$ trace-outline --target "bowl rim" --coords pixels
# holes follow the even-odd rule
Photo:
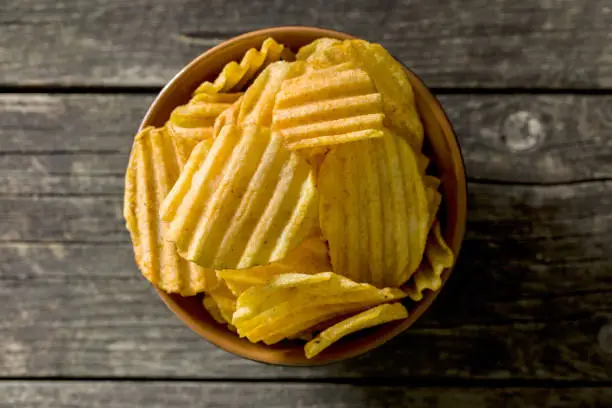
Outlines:
[[[444,270],[441,276],[441,287],[436,291],[427,290],[422,299],[411,311],[408,318],[400,321],[390,329],[360,347],[352,347],[350,351],[333,353],[332,357],[307,359],[306,358],[292,359],[283,358],[284,354],[273,348],[250,350],[244,344],[245,340],[230,332],[225,326],[201,325],[196,324],[194,317],[190,315],[174,300],[173,296],[155,287],[155,291],[167,307],[185,324],[198,335],[215,346],[238,357],[266,364],[281,366],[303,366],[308,367],[325,365],[354,358],[369,352],[402,333],[415,323],[431,305],[443,288],[457,263],[465,235],[467,216],[467,181],[465,163],[460,143],[450,120],[440,102],[420,78],[400,61],[396,59],[404,68],[414,89],[418,88],[419,92],[414,92],[426,97],[428,103],[432,103],[436,107],[434,114],[443,134],[453,136],[454,142],[450,147],[457,159],[454,168],[460,183],[456,187],[461,190],[457,195],[460,199],[457,203],[457,217],[453,242],[449,244],[455,254],[455,260],[451,267]],[[227,49],[240,42],[258,37],[267,38],[279,33],[283,35],[296,34],[308,34],[316,38],[329,37],[342,40],[359,38],[349,34],[334,30],[316,27],[315,26],[275,26],[252,31],[230,38],[198,55],[176,73],[161,90],[150,105],[138,128],[138,132],[150,125],[157,116],[160,102],[170,95],[186,74],[220,51]],[[238,341],[226,341],[228,332]]]

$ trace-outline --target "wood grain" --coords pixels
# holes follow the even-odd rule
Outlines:
[[[461,143],[469,179],[498,182],[542,184],[612,179],[612,96],[553,95],[545,96],[521,95],[444,95],[440,98],[455,127]],[[50,194],[55,185],[62,194],[100,194],[104,184],[113,193],[121,194],[120,182],[127,160],[133,135],[153,96],[141,95],[0,94],[0,193],[23,194]]]
[[[133,133],[153,95],[2,94],[0,98],[0,292],[5,311],[0,319],[0,376],[122,376],[210,378],[336,378],[351,377],[498,378],[606,380],[612,371],[612,346],[603,334],[612,318],[612,261],[607,253],[612,236],[612,146],[609,142],[612,122],[612,99],[606,96],[448,95],[441,98],[459,133],[470,177],[468,234],[459,266],[436,304],[412,330],[386,347],[348,363],[311,370],[266,367],[230,356],[196,337],[165,309],[136,270],[121,214],[123,175]]]
[[[201,340],[166,310],[133,265],[131,249],[127,245],[5,244],[0,247],[0,293],[4,312],[0,318],[0,337],[4,352],[0,354],[0,376],[83,376],[92,377],[125,376],[197,378],[313,378],[376,377],[571,379],[606,380],[612,372],[612,356],[597,336],[612,316],[609,292],[524,295],[517,291],[516,275],[491,268],[475,272],[468,266],[460,267],[454,275],[462,278],[452,280],[430,312],[404,335],[370,354],[347,362],[317,369],[294,369],[266,366],[234,357]],[[553,284],[558,277],[542,265],[539,277],[526,275],[525,286]],[[584,270],[573,270],[574,276],[567,279],[595,288],[599,279]],[[478,286],[483,291],[475,294],[470,285]]]
[[[212,46],[239,33],[274,25],[311,25],[342,30],[382,44],[434,87],[606,88],[612,86],[612,45],[607,40],[612,32],[612,13],[608,0],[591,0],[557,1],[505,0],[492,3],[486,0],[416,2],[409,0],[374,2],[367,0],[318,1],[298,2],[290,1],[210,0],[150,1],[62,0],[52,3],[42,0],[11,0],[4,2],[0,25],[0,77],[4,84],[20,85],[107,86],[161,86],[192,58]]]
[[[331,406],[339,408],[358,407],[368,407],[409,406],[415,408],[563,408],[575,407],[594,408],[610,406],[612,402],[612,388],[570,388],[566,389],[526,388],[499,388],[495,389],[475,388],[468,389],[452,388],[424,388],[336,385],[332,384],[214,383],[181,382],[177,383],[151,382],[141,383],[83,382],[42,382],[0,383],[0,392],[4,397],[0,407],[43,408],[52,400],[54,407],[118,407],[131,408],[147,406],[152,408],[174,406],[239,407],[265,406],[270,408],[293,406],[318,408]]]

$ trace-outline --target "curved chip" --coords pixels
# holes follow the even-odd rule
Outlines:
[[[442,196],[438,191],[441,181],[440,179],[434,176],[428,175],[424,175],[424,183],[426,187],[427,198],[429,205],[429,217],[430,215],[429,227],[431,228],[435,220],[437,212],[442,200]]]
[[[438,291],[441,287],[442,283],[441,276],[445,269],[452,267],[455,257],[452,251],[448,246],[442,236],[439,222],[435,222],[429,234],[425,251],[425,258],[421,265],[407,285],[406,292],[413,301],[419,301],[423,299],[423,292],[426,290]]]
[[[161,215],[170,225],[166,238],[174,242],[182,256],[204,267],[219,269],[241,269],[265,264],[282,259],[311,233],[316,223],[316,209],[317,195],[311,168],[301,157],[283,148],[282,138],[270,133],[269,129],[251,125],[243,126],[228,125],[223,128],[218,137],[214,139],[210,153],[204,158],[192,154],[186,166],[197,168],[192,177],[181,177],[175,185],[163,205]]]
[[[391,288],[380,289],[368,284],[355,282],[347,278],[331,272],[325,272],[312,275],[291,273],[279,275],[273,278],[264,286],[255,286],[242,293],[237,300],[237,308],[232,321],[241,337],[247,337],[251,342],[263,341],[267,344],[273,344],[283,339],[295,336],[307,329],[336,316],[363,310],[376,305],[404,298],[406,294],[399,289]]]
[[[136,262],[143,275],[154,285],[169,293],[178,293],[184,296],[191,296],[206,289],[214,270],[202,268],[181,258],[173,244],[162,239],[167,226],[159,220],[159,206],[179,175],[179,162],[170,138],[163,130],[147,127],[140,132],[135,138],[126,173],[124,201],[124,216],[133,244]]]
[[[249,81],[256,77],[259,72],[266,66],[271,63],[280,59],[282,55],[288,51],[283,45],[278,43],[273,38],[267,38],[263,43],[259,51],[253,48],[249,49],[243,57],[240,63],[233,61],[226,65],[214,82],[204,82],[196,89],[195,94],[204,93],[212,93],[236,91],[242,90]]]
[[[309,61],[313,55],[316,56],[321,54],[325,50],[329,48],[334,45],[341,43],[340,40],[324,37],[315,40],[299,49],[296,55],[297,60]]]
[[[316,236],[304,240],[299,246],[294,249],[284,258],[276,262],[261,266],[252,268],[236,270],[221,270],[217,271],[218,277],[223,280],[234,295],[238,296],[243,292],[252,286],[263,285],[273,277],[280,274],[287,273],[293,273],[314,274],[331,270],[326,244],[320,236]]]
[[[206,310],[217,323],[223,324],[227,324],[228,322],[222,315],[219,307],[213,298],[209,295],[204,295],[202,302],[203,305]]]
[[[272,122],[272,130],[281,133],[285,139],[287,147],[292,150],[331,145],[382,136],[382,132],[373,132],[383,128],[383,110],[382,97],[376,90],[372,81],[366,71],[356,67],[351,62],[319,70],[309,71],[298,77],[285,80],[276,98]]]
[[[325,349],[342,338],[352,333],[368,328],[383,324],[392,321],[408,318],[408,312],[404,306],[400,303],[394,303],[392,304],[384,304],[380,305],[348,318],[330,327],[323,331],[312,340],[307,343],[304,348],[307,359],[313,358]]]
[[[278,61],[267,66],[255,80],[245,93],[239,110],[237,122],[240,124],[254,124],[269,127],[272,122],[272,115],[274,104],[282,84],[287,79],[301,74],[305,68],[304,62],[292,62]]]
[[[398,287],[406,281],[421,263],[429,226],[429,204],[415,154],[406,141],[386,130],[384,138],[367,140],[337,146],[328,153],[319,169],[317,183],[320,195],[319,212],[320,224],[324,237],[328,242],[333,270],[356,281],[371,283],[378,287]]]
[[[219,115],[215,121],[213,129],[213,138],[216,138],[220,133],[222,128],[227,125],[234,124],[238,124],[238,116],[244,95],[243,95],[233,103],[230,108],[226,109],[223,113]]]
[[[225,111],[232,106],[233,103],[241,97],[241,93],[227,94],[211,94],[201,93],[193,97],[187,104],[176,107],[172,112],[166,126],[170,135],[173,139],[177,148],[184,152],[188,158],[189,149],[194,147],[199,141],[212,138],[214,134],[213,130],[216,119]]]
[[[416,106],[413,88],[402,65],[380,45],[361,40],[346,40],[339,43],[327,44],[316,47],[314,51],[308,55],[308,62],[318,67],[327,67],[348,62],[352,62],[367,72],[372,79],[377,90],[382,96],[382,100],[385,116],[385,125],[394,130],[408,141],[417,151],[421,150],[424,135],[423,128]]]
[[[231,323],[233,315],[236,310],[236,297],[229,289],[225,283],[221,281],[219,285],[212,289],[208,290],[205,296],[209,297],[213,300],[217,307],[221,316],[226,323]]]

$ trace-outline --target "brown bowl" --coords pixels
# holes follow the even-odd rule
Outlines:
[[[350,336],[331,346],[313,359],[305,359],[303,344],[286,342],[271,346],[249,343],[213,320],[203,308],[200,296],[184,297],[173,295],[157,290],[158,295],[164,302],[184,323],[201,336],[221,348],[236,355],[261,362],[284,365],[300,366],[319,365],[343,360],[362,354],[375,348],[401,333],[413,324],[432,303],[438,292],[427,291],[423,300],[413,306],[407,319],[390,323]],[[186,103],[192,93],[201,82],[213,79],[227,62],[240,59],[249,48],[258,48],[267,37],[271,37],[295,51],[304,45],[320,37],[328,37],[340,39],[351,39],[356,37],[340,32],[319,28],[294,26],[263,29],[235,37],[203,53],[181,70],[163,89],[152,104],[140,125],[140,129],[150,125],[163,126],[175,106]],[[426,137],[426,148],[442,180],[443,205],[440,210],[440,217],[444,235],[455,255],[459,253],[465,230],[466,214],[466,185],[464,167],[459,145],[452,127],[440,104],[418,77],[406,68],[408,77],[414,89],[416,103],[424,125]],[[442,276],[443,284],[448,279],[451,269],[446,269]]]

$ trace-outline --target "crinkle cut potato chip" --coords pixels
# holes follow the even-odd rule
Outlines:
[[[262,341],[267,344],[274,344],[286,338],[298,335],[306,329],[339,315],[361,311],[377,305],[405,298],[405,293],[396,288],[379,289],[369,284],[355,282],[347,278],[331,272],[325,272],[312,275],[292,273],[279,275],[273,278],[264,286],[255,286],[242,293],[237,300],[237,309],[233,316],[232,324],[236,327],[241,337],[246,337],[253,342]]]
[[[194,147],[199,141],[213,137],[213,130],[216,119],[225,111],[232,106],[233,103],[241,97],[241,93],[227,94],[210,94],[202,93],[194,96],[187,104],[176,107],[172,112],[166,126],[170,134],[179,146]]]
[[[350,317],[330,327],[323,331],[305,345],[304,349],[307,358],[313,358],[325,349],[342,338],[352,333],[392,321],[408,318],[408,312],[404,306],[400,303],[394,303],[392,304],[384,304],[374,307],[356,315]]]
[[[269,129],[252,125],[240,126],[228,125],[223,128],[218,137],[214,139],[210,152],[205,157],[192,155],[185,168],[198,168],[192,176],[180,177],[162,206],[161,218],[171,224],[165,238],[175,243],[182,256],[204,267],[219,269],[240,269],[267,264],[282,259],[311,233],[316,224],[317,196],[312,169],[305,160],[283,147],[282,138],[271,133]]]
[[[234,295],[238,296],[243,292],[253,286],[264,285],[273,277],[285,273],[295,273],[314,274],[331,270],[327,247],[321,236],[314,236],[305,240],[284,258],[278,261],[262,266],[238,270],[221,270],[217,271],[218,277],[223,280]]]
[[[407,309],[398,301],[407,297],[420,302],[426,290],[440,290],[443,271],[453,265],[455,257],[443,238],[438,215],[442,200],[436,169],[423,150],[423,130],[410,81],[402,65],[381,46],[361,40],[318,39],[302,47],[295,56],[288,48],[268,37],[259,49],[253,48],[225,66],[213,81],[201,83],[186,103],[175,108],[162,128],[145,127],[135,138],[126,174],[124,212],[137,264],[143,275],[160,290],[185,296],[202,295],[198,300],[215,321],[249,341],[272,345],[284,340],[303,341],[306,358],[314,358],[340,339],[356,331],[408,317]]]
[[[386,130],[384,138],[366,140],[337,146],[328,153],[320,167],[317,182],[320,197],[319,218],[324,237],[328,242],[333,270],[356,281],[370,283],[378,287],[400,287],[418,267],[422,258],[429,226],[429,204],[415,154],[404,139]]]
[[[272,130],[283,135],[288,148],[293,150],[338,144],[382,136],[383,121],[384,117],[382,97],[376,90],[372,81],[367,72],[351,63],[346,63],[319,70],[305,72],[303,75],[284,81],[276,98],[272,122]]]
[[[204,82],[196,89],[195,94],[204,93],[233,92],[242,90],[248,82],[252,80],[264,67],[271,63],[279,60],[282,56],[286,56],[289,51],[282,45],[278,43],[272,38],[267,38],[259,51],[253,48],[248,50],[242,59],[240,63],[233,61],[227,64],[214,82]]]
[[[135,138],[126,173],[124,203],[124,217],[132,240],[136,262],[143,275],[154,285],[167,292],[190,296],[206,290],[211,275],[215,274],[214,270],[202,268],[181,258],[173,244],[162,239],[167,226],[159,220],[159,205],[178,177],[179,171],[179,160],[168,135],[161,129],[146,127]],[[207,150],[205,145],[202,149]]]
[[[329,38],[324,37],[313,41],[305,46],[301,47],[296,55],[296,59],[308,62],[310,58],[314,55],[315,57],[321,53],[321,51],[341,42],[340,40]]]
[[[378,44],[373,44],[363,40],[325,41],[321,39],[314,49],[308,45],[298,51],[298,58],[306,56],[308,62],[320,68],[326,68],[331,66],[348,62],[352,62],[367,72],[372,79],[377,90],[382,96],[385,118],[385,125],[394,130],[408,141],[417,151],[421,150],[424,134],[422,124],[416,107],[413,90],[402,65],[389,54],[387,50]]]
[[[436,177],[429,175],[424,175],[424,183],[426,187],[427,198],[429,205],[429,209],[430,221],[429,223],[430,229],[433,224],[435,220],[438,209],[441,203],[442,197],[438,190],[441,180]]]
[[[414,274],[407,287],[406,292],[411,299],[417,302],[423,299],[423,292],[428,289],[434,291],[438,291],[441,287],[442,283],[441,276],[444,270],[451,267],[455,261],[455,257],[451,249],[449,248],[442,235],[439,222],[435,222],[428,237],[424,258],[420,267]]]
[[[272,123],[272,117],[275,101],[283,83],[287,79],[292,78],[303,73],[306,65],[302,62],[292,62],[278,61],[267,66],[248,89],[245,93],[240,109],[237,120],[239,124],[254,124],[269,127]]]

